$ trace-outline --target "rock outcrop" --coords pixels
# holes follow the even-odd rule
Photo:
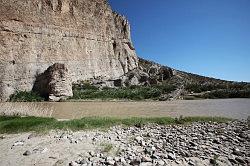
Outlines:
[[[89,80],[91,84],[99,88],[106,87],[114,88],[117,87],[138,86],[149,86],[161,84],[165,82],[171,78],[175,75],[175,70],[169,67],[161,65],[157,63],[140,58],[139,57],[138,66],[138,67],[124,74],[124,75],[117,79],[102,80],[97,78],[98,79],[93,79]]]
[[[107,4],[106,0],[24,0],[20,1],[12,0],[0,0],[0,99],[5,100],[16,91],[29,91],[33,89],[37,76],[41,75],[49,67],[56,63],[64,64],[68,71],[69,76],[72,82],[91,79],[112,80],[119,78],[130,71],[138,67],[138,60],[130,36],[130,26],[127,20],[122,16],[112,11],[111,7]]]
[[[33,91],[35,91],[39,93],[42,96],[49,99],[49,101],[57,101],[73,96],[72,87],[72,81],[68,72],[68,70],[64,64],[60,64],[56,63],[48,68],[45,72],[38,76],[34,85]]]

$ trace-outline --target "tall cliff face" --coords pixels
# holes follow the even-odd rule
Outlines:
[[[114,12],[112,10],[105,0],[11,0],[0,0],[0,99],[5,100],[16,91],[28,91],[32,89],[37,76],[44,72],[50,66],[56,63],[64,64],[67,67],[72,81],[84,80],[93,78],[97,78],[105,80],[110,79],[116,79],[131,70],[138,67],[138,59],[132,44],[130,34],[130,27],[128,22],[125,18]]]

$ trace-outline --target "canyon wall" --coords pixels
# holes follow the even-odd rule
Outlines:
[[[64,64],[67,68],[73,83],[79,80],[97,79],[101,79],[105,80],[118,78],[131,70],[138,67],[138,60],[130,36],[130,26],[127,20],[122,16],[112,11],[106,0],[0,0],[0,99],[5,100],[16,91],[28,91],[32,90],[37,77],[45,71],[49,67],[56,63]]]

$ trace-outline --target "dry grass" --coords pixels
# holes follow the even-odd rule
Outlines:
[[[53,109],[48,107],[47,108],[43,105],[44,106],[40,106],[36,104],[32,103],[0,103],[0,116],[27,116],[44,117],[52,117]]]

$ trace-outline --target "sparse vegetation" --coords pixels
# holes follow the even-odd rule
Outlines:
[[[218,90],[212,91],[208,93],[205,93],[203,96],[202,94],[202,98],[216,99],[217,98],[250,98],[250,89],[242,90],[231,90],[221,89],[223,90]]]
[[[115,89],[116,88],[104,88],[100,90],[97,88],[88,84],[85,84],[80,86],[76,85],[73,87],[73,91],[74,95],[71,99],[77,99],[75,100],[82,99],[123,99],[138,100],[151,99],[156,100],[163,94],[169,93],[176,89],[177,88],[173,85],[169,85],[167,84],[163,85],[147,86],[139,86],[123,87]]]
[[[113,149],[113,145],[109,143],[102,143],[101,145],[102,149],[102,153],[108,153]]]
[[[30,92],[24,91],[19,91],[11,95],[9,101],[14,102],[40,102],[45,100],[46,99],[40,96],[40,95],[35,92],[31,91]]]
[[[212,83],[206,84],[190,83],[185,86],[185,89],[190,92],[199,93],[208,91],[219,90],[223,90],[221,89],[228,90],[238,90],[236,91],[250,89],[250,85],[246,83],[229,83],[211,84]]]
[[[0,133],[16,133],[33,131],[38,132],[44,132],[47,130],[54,130],[58,129],[65,130],[67,129],[75,131],[78,130],[90,129],[99,128],[106,128],[117,125],[134,126],[142,126],[149,123],[153,123],[161,125],[176,124],[182,124],[196,122],[226,122],[231,120],[231,119],[219,117],[183,117],[176,119],[168,117],[150,118],[127,118],[121,119],[123,118],[99,117],[87,117],[85,118],[66,121],[58,121],[53,118],[29,117],[18,117],[20,116],[12,117],[0,116]]]
[[[187,84],[185,87],[186,90],[191,93],[204,93],[199,95],[196,94],[196,97],[201,98],[217,99],[218,98],[250,98],[250,87],[248,83],[234,83],[208,84],[200,84],[195,83],[191,84]],[[190,99],[190,97],[187,97],[187,99]]]

